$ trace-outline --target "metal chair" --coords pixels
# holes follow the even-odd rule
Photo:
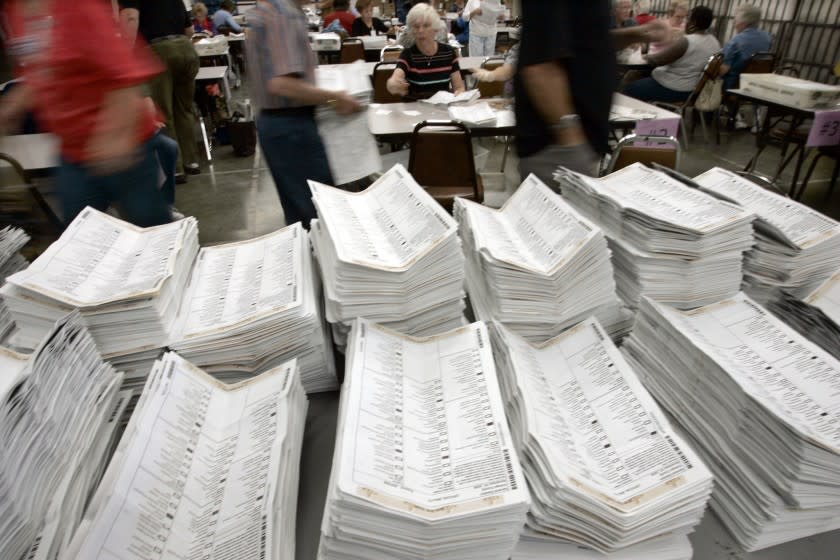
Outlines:
[[[479,82],[477,84],[477,88],[480,92],[481,98],[486,98],[499,97],[503,96],[505,83],[503,82]],[[504,64],[504,57],[489,57],[481,63],[481,68],[490,71],[500,67]]]
[[[696,101],[702,91],[708,82],[713,81],[718,77],[723,60],[723,53],[718,53],[711,56],[707,62],[699,79],[694,89],[690,94],[686,101],[673,103],[656,101],[652,104],[680,114],[681,118],[680,122],[680,126],[683,137],[683,140],[686,150],[689,146],[688,132],[686,126],[686,119],[687,115],[693,115]],[[708,142],[709,138],[705,121],[701,112],[700,120],[705,140]]]
[[[380,62],[393,62],[398,60],[403,50],[403,47],[398,45],[384,46],[380,53]]]
[[[605,174],[609,174],[638,162],[651,166],[655,163],[674,170],[679,169],[681,155],[679,141],[672,136],[639,135],[629,134],[619,141],[614,150]],[[636,142],[653,142],[671,147],[672,149],[648,146],[636,146]]]
[[[393,94],[387,90],[387,82],[398,65],[394,62],[380,62],[375,65],[371,76],[373,91],[373,103],[396,103],[404,101],[402,96]]]
[[[833,192],[839,176],[840,176],[840,146],[835,145],[833,146],[824,146],[817,149],[800,187],[796,192],[792,193],[792,197],[796,200],[800,200],[804,193],[819,160],[824,156],[835,159],[835,163],[829,185],[827,196],[831,196]]]
[[[463,123],[452,121],[423,121],[415,126],[411,138],[408,170],[419,184],[451,214],[455,196],[463,197],[481,203],[484,196],[482,180],[476,171],[470,130]]]
[[[359,60],[365,61],[365,53],[364,44],[361,39],[355,38],[348,38],[342,42],[340,54],[340,63],[350,63]]]
[[[740,74],[765,73],[773,73],[775,69],[777,58],[776,54],[768,51],[762,51],[753,54],[745,64]],[[740,107],[740,98],[731,94],[725,93],[722,105],[719,110],[725,107],[728,113],[727,128],[733,129],[736,116]],[[719,144],[719,125],[716,131]],[[719,115],[716,124],[717,126],[719,122]]]

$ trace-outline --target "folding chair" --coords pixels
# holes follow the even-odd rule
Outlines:
[[[393,62],[399,59],[403,49],[403,47],[398,45],[384,46],[380,53],[380,62]]]
[[[396,103],[404,101],[402,96],[390,93],[387,88],[387,82],[398,65],[394,62],[380,62],[375,65],[371,76],[373,91],[373,103]]]
[[[365,61],[365,53],[364,44],[361,39],[355,38],[348,38],[342,42],[340,54],[340,63],[350,63],[359,60]]]
[[[423,188],[451,214],[455,196],[459,196],[481,203],[484,195],[481,178],[476,172],[470,131],[463,123],[452,121],[424,121],[416,125],[411,138],[408,170]]]
[[[689,96],[684,102],[668,102],[654,101],[653,104],[666,109],[680,114],[681,118],[680,123],[685,148],[688,149],[689,143],[688,132],[686,126],[686,119],[687,115],[693,115],[696,101],[705,86],[709,81],[713,81],[718,77],[723,60],[723,53],[718,53],[711,56],[706,64],[699,80],[694,89]],[[704,138],[708,143],[709,137],[705,121],[701,112],[700,119],[701,125],[703,132]],[[717,116],[717,110],[713,113]]]
[[[477,84],[477,88],[482,98],[502,97],[504,93],[504,82],[483,82],[479,81]],[[481,68],[490,71],[494,70],[504,64],[504,57],[489,57],[481,64]]]
[[[777,58],[775,53],[764,51],[753,54],[741,70],[741,74],[762,73],[773,73],[776,65]],[[734,127],[736,116],[740,107],[740,98],[732,94],[724,93],[724,99],[721,108],[725,107],[728,112],[727,127],[731,129]],[[719,126],[716,132],[719,141]],[[719,116],[715,123],[719,124]]]
[[[638,162],[650,166],[654,163],[679,171],[679,167],[681,154],[679,141],[672,136],[662,136],[629,134],[619,141],[614,150],[605,174],[609,174]],[[648,146],[636,146],[635,142],[653,142],[670,146],[672,149]]]

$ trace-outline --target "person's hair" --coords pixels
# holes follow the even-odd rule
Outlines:
[[[372,0],[357,0],[356,5],[356,10],[360,13],[364,10],[368,8],[372,3]]]
[[[689,14],[687,28],[691,28],[697,31],[705,31],[710,28],[714,17],[713,12],[710,7],[702,6],[695,6]]]
[[[760,7],[750,4],[742,4],[735,9],[735,23],[742,23],[749,27],[756,26],[760,21],[762,13]]]
[[[428,4],[424,3],[417,3],[411,8],[406,17],[406,28],[402,43],[408,47],[413,46],[416,40],[413,35],[412,26],[415,23],[430,22],[433,28],[438,29],[442,27],[442,22],[436,10]]]
[[[349,8],[349,0],[334,0],[333,5],[333,9],[336,11],[347,11]]]
[[[193,6],[192,10],[193,12],[193,16],[197,18],[200,15],[208,16],[208,10],[205,4],[201,2],[196,2]]]
[[[633,6],[634,15],[647,14],[650,12],[650,0],[636,0]]]
[[[220,8],[230,12],[232,12],[236,9],[236,5],[233,0],[222,0],[220,4]]]
[[[632,0],[612,0],[612,7],[615,8],[617,7],[624,2],[629,2],[631,5],[632,7]]]
[[[676,11],[676,10],[681,8],[687,10],[689,9],[689,4],[688,0],[672,0],[669,7],[668,11],[668,15],[673,15]]]

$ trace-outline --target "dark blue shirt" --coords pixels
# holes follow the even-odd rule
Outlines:
[[[771,34],[753,27],[748,27],[729,40],[723,48],[724,59],[723,64],[729,66],[729,70],[724,77],[724,89],[728,90],[738,86],[740,74],[746,64],[755,53],[769,50],[771,45]]]

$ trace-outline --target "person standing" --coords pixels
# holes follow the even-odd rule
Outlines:
[[[518,69],[514,79],[517,134],[516,140],[522,180],[532,172],[549,186],[554,186],[553,173],[561,165],[588,175],[596,175],[600,155],[608,151],[609,117],[617,76],[614,51],[633,43],[664,39],[668,25],[658,20],[644,25],[610,31],[610,0],[594,0],[579,2],[569,0],[553,0],[549,2],[522,2],[522,28]]]
[[[138,22],[138,31],[164,65],[165,71],[157,76],[150,84],[151,97],[163,114],[166,125],[164,132],[178,142],[179,152],[176,168],[176,180],[180,183],[187,181],[184,173],[193,174],[200,173],[197,144],[195,136],[195,117],[193,111],[193,102],[195,91],[195,80],[199,67],[199,57],[189,38],[193,35],[193,23],[181,0],[120,0],[124,12],[136,11],[139,15]]]
[[[72,3],[56,0],[10,0],[5,3],[7,49],[16,64],[16,71],[25,81],[0,101],[0,132],[11,131],[27,108],[36,110],[44,126],[61,140],[61,163],[54,179],[65,223],[69,224],[87,205],[103,211],[113,203],[119,203],[122,218],[142,228],[171,222],[171,215],[158,187],[159,172],[153,139],[157,127],[153,115],[148,111],[140,86],[162,70],[153,57],[142,50],[133,53],[128,41],[121,37],[110,6],[100,0],[78,0]],[[63,24],[78,18],[86,22],[85,26]]]
[[[462,15],[463,20],[469,22],[469,56],[491,56],[495,54],[496,34],[496,15],[501,12],[502,8],[498,0],[469,0],[464,8]]]
[[[256,123],[259,141],[276,186],[287,224],[299,222],[308,229],[311,220],[317,216],[307,181],[312,180],[331,185],[333,180],[323,143],[319,135],[315,119],[315,108],[320,105],[332,107],[341,115],[360,111],[362,107],[356,100],[345,92],[328,91],[315,86],[315,56],[309,44],[307,18],[301,8],[305,0],[263,0],[249,14],[250,29],[246,39],[252,94],[259,111]]]

